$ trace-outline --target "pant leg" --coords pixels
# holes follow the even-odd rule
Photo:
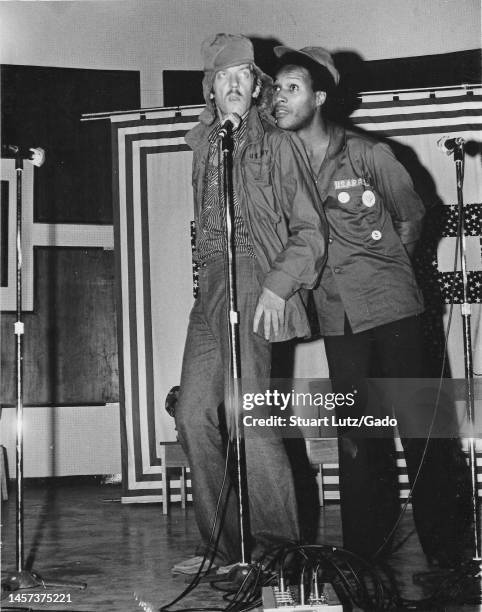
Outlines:
[[[425,438],[404,437],[403,418],[399,418],[399,428],[411,487],[417,478],[412,494],[414,520],[423,550],[428,556],[437,558],[444,563],[458,563],[464,555],[464,547],[471,526],[470,474],[458,439],[433,438],[427,443]],[[410,317],[374,330],[383,376],[389,378],[422,378],[424,374],[421,317]],[[402,406],[402,411],[410,410],[411,406]],[[445,410],[450,410],[450,406],[445,406]]]
[[[292,470],[282,439],[270,428],[264,428],[262,437],[253,434],[250,428],[245,429],[245,452],[247,468],[247,482],[251,533],[253,540],[253,558],[260,558],[274,545],[284,540],[299,541],[299,530],[296,498]],[[271,369],[271,345],[261,336],[252,332],[252,325],[254,314],[261,288],[257,279],[254,259],[242,256],[237,262],[238,308],[240,316],[241,373],[243,381],[247,381],[251,391],[259,382],[259,390],[264,391],[266,387],[262,383],[269,380]]]
[[[343,544],[345,548],[367,558],[372,557],[383,545],[387,546],[387,540],[398,517],[400,509],[398,490],[395,448],[393,438],[364,438],[339,429],[339,473]],[[367,401],[365,397],[363,379],[370,377],[372,361],[374,357],[374,340],[370,331],[354,334],[348,333],[342,336],[325,337],[325,346],[331,381],[334,391],[346,394],[356,388],[358,392],[355,406],[337,412],[337,416],[356,416],[365,413]]]
[[[218,407],[222,404],[224,397],[224,377],[221,346],[209,325],[206,315],[205,300],[199,297],[191,312],[184,353],[179,397],[175,413],[179,439],[189,460],[193,492],[194,510],[202,541],[202,546],[206,551],[211,535],[212,524],[216,513],[218,498],[223,483],[225,467],[225,447],[222,440],[218,417]],[[228,476],[224,492],[225,516],[232,517],[227,521],[218,517],[217,561],[224,564],[233,563],[239,559],[239,547],[237,522],[231,518],[237,516],[236,500],[230,492],[231,484]],[[201,289],[207,291],[207,285],[203,281]],[[210,548],[214,548],[216,537]]]
[[[292,471],[297,501],[298,516],[301,541],[305,544],[315,544],[318,532],[320,515],[319,490],[317,479],[317,471],[310,462],[304,437],[284,437],[283,441]],[[293,377],[296,345],[298,340],[291,340],[272,344],[271,376],[272,380],[283,379],[290,382],[289,389],[282,389],[285,393],[292,388],[291,381]]]

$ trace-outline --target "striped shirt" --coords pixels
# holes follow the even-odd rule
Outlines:
[[[201,263],[217,255],[225,252],[225,241],[224,220],[225,210],[222,193],[220,195],[220,188],[223,184],[223,167],[219,165],[218,144],[218,138],[221,125],[218,121],[208,137],[209,147],[208,160],[204,182],[204,189],[197,244],[197,261]],[[254,257],[254,251],[249,239],[248,233],[241,213],[237,194],[233,187],[234,211],[234,241],[236,252],[246,253]],[[247,123],[244,116],[237,130],[233,134],[234,145],[233,158],[238,154],[246,139]]]

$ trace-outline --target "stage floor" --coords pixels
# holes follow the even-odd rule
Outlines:
[[[87,589],[81,590],[69,587],[44,590],[40,588],[17,591],[11,594],[41,595],[46,593],[59,594],[57,603],[39,603],[40,597],[14,602],[9,601],[9,594],[3,593],[1,609],[9,607],[36,610],[64,610],[70,612],[134,612],[142,609],[138,600],[151,604],[153,611],[173,600],[186,586],[183,578],[170,575],[171,565],[193,555],[198,539],[192,506],[184,511],[176,504],[171,504],[169,516],[162,516],[160,504],[134,504],[124,505],[120,503],[121,487],[89,482],[57,482],[51,485],[44,483],[25,483],[25,565],[31,562],[33,570],[45,580],[87,582]],[[403,544],[390,561],[399,590],[404,597],[416,599],[424,595],[420,587],[413,584],[411,575],[428,569],[417,538],[409,509],[403,518],[397,537]],[[16,568],[15,493],[11,489],[9,501],[2,502],[1,536],[2,544],[1,555],[2,579]],[[318,540],[322,544],[341,545],[341,536],[338,504],[328,504],[321,509]],[[174,609],[202,606],[207,609],[225,607],[222,595],[207,584],[201,584]],[[444,610],[482,611],[482,606],[445,606]]]

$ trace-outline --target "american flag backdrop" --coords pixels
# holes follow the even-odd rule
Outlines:
[[[119,361],[121,395],[123,502],[160,501],[162,497],[159,442],[176,440],[173,420],[164,410],[165,398],[171,387],[179,384],[182,355],[189,312],[193,301],[193,276],[191,245],[192,219],[191,154],[184,142],[184,134],[196,123],[201,107],[183,107],[174,109],[117,114],[111,117],[114,177],[115,247],[117,257]],[[444,136],[461,136],[468,142],[465,166],[464,211],[472,320],[474,364],[477,377],[482,375],[482,175],[481,159],[482,87],[461,87],[419,91],[370,93],[363,96],[362,103],[350,118],[357,127],[387,139],[411,174],[428,207],[428,224],[417,265],[419,275],[424,280],[427,305],[447,320],[449,303],[460,304],[461,276],[459,270],[454,273],[455,233],[457,223],[455,171],[453,160],[437,148],[437,141]],[[448,344],[451,373],[454,377],[463,377],[464,367],[460,309],[457,305]],[[338,498],[336,466],[328,466],[324,474],[326,499]],[[403,461],[401,457],[401,489],[406,490]],[[180,499],[174,482],[172,500]],[[319,343],[312,349],[320,352]]]

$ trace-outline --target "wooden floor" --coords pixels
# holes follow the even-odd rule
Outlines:
[[[181,577],[173,577],[170,572],[171,565],[192,555],[199,538],[191,506],[185,511],[172,503],[170,516],[162,516],[159,504],[124,505],[120,503],[120,487],[91,483],[59,483],[54,485],[25,484],[25,560],[44,580],[87,582],[87,588],[81,591],[71,587],[45,589],[39,588],[18,591],[10,595],[25,594],[31,603],[9,602],[9,593],[3,593],[1,609],[20,608],[35,610],[63,610],[71,612],[133,612],[141,610],[156,610],[179,594],[186,585]],[[403,597],[420,598],[423,594],[422,589],[412,583],[412,574],[427,569],[409,513],[402,520],[399,536],[407,539],[391,561],[397,584]],[[16,568],[15,496],[12,491],[9,500],[2,503],[1,537],[2,541],[2,580]],[[339,507],[336,503],[323,507],[319,527],[319,542],[336,545],[341,543]],[[223,606],[222,596],[207,584],[202,584],[175,609],[200,606],[217,608]],[[65,603],[39,603],[38,596],[46,593],[59,594]],[[482,606],[445,606],[439,609],[471,611],[482,610]]]

